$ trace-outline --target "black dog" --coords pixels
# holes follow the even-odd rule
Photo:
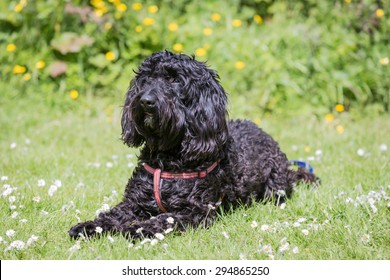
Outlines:
[[[271,137],[249,121],[228,121],[226,108],[227,98],[226,93],[218,81],[218,75],[203,63],[183,54],[178,55],[165,51],[154,54],[143,62],[131,83],[126,98],[122,118],[122,137],[125,144],[134,147],[142,146],[138,164],[126,188],[123,201],[106,213],[102,213],[94,220],[78,224],[69,231],[70,236],[76,238],[81,234],[88,236],[95,235],[97,226],[105,232],[120,232],[132,239],[150,237],[175,229],[183,231],[187,226],[209,225],[215,218],[219,207],[232,207],[257,201],[274,200],[279,203],[291,195],[295,184],[299,182],[314,183],[318,178],[302,167],[292,170],[285,154],[281,152],[277,143]]]

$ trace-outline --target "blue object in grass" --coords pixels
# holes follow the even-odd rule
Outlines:
[[[308,163],[304,161],[296,160],[290,160],[289,162],[296,166],[305,168],[306,169],[311,173],[315,172],[314,171],[314,168]]]

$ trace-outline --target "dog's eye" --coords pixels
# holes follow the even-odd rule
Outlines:
[[[168,80],[170,83],[179,83],[179,79],[176,77],[169,77]]]

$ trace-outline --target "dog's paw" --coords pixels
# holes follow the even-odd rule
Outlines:
[[[92,221],[86,221],[88,222],[80,223],[70,229],[69,232],[70,237],[76,239],[82,236],[87,237],[89,237],[96,234],[96,228],[97,228],[96,224]]]

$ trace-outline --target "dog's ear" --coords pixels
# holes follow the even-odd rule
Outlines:
[[[216,72],[208,68],[202,63],[200,74],[186,83],[187,87],[185,90],[187,96],[186,100],[188,109],[186,113],[187,126],[184,139],[182,143],[182,151],[188,160],[195,160],[204,159],[212,157],[216,158],[220,155],[222,146],[227,140],[228,133],[227,128],[227,112],[226,108],[227,98],[226,93],[218,81],[218,76]]]
[[[122,138],[123,142],[129,146],[134,147],[138,147],[144,143],[144,139],[139,133],[136,128],[135,123],[133,119],[132,112],[133,101],[136,94],[136,86],[134,80],[130,84],[129,90],[126,95],[125,103],[123,108],[121,121],[122,129]]]

